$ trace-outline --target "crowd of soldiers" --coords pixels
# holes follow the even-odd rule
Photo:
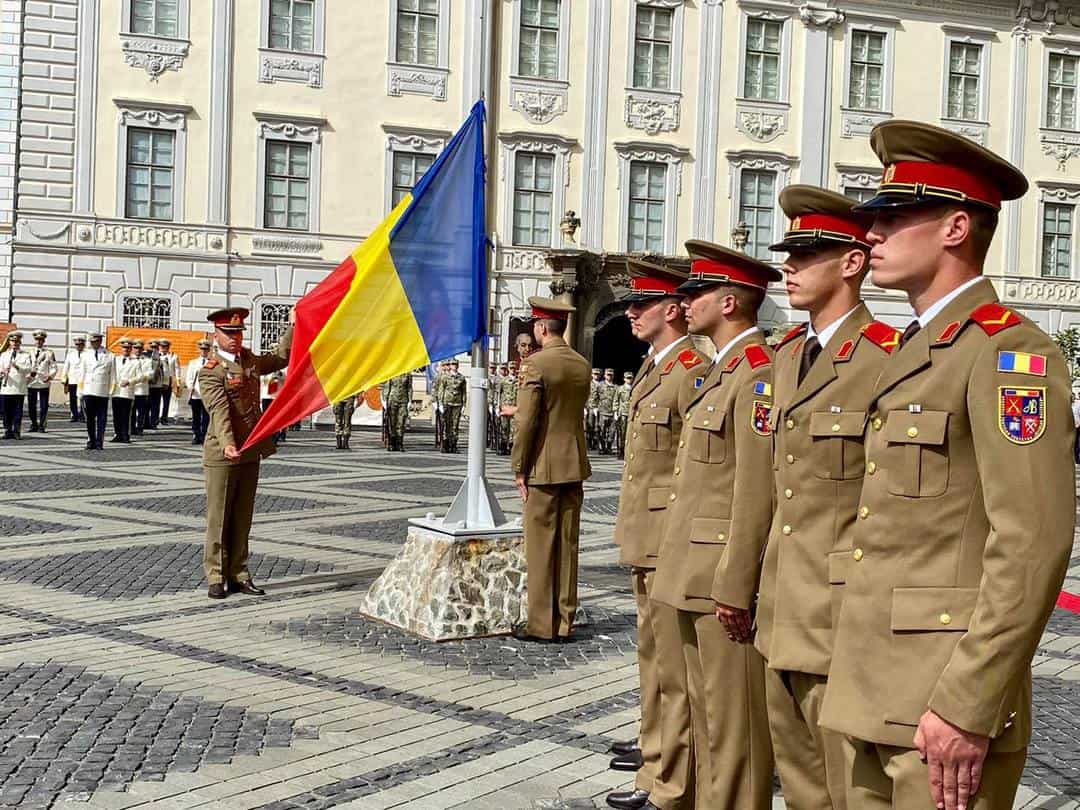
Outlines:
[[[458,360],[452,359],[440,363],[431,385],[432,406],[435,422],[435,447],[443,453],[457,453],[461,418],[467,401],[467,380],[460,372]]]
[[[603,370],[593,367],[589,396],[586,406],[586,433],[589,449],[604,455],[615,455],[620,459],[624,457],[626,430],[629,408],[629,396],[634,373],[625,371],[621,386],[615,382],[615,370],[610,368]]]

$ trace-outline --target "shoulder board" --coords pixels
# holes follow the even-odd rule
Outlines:
[[[790,330],[780,341],[776,346],[776,349],[796,338],[804,333],[806,329],[806,324],[802,323]]]
[[[677,359],[687,369],[693,368],[703,362],[700,356],[694,351],[690,349],[686,349],[679,354]]]
[[[991,303],[979,307],[970,314],[970,319],[980,326],[988,335],[992,336],[1006,329],[1021,323],[1021,318],[1011,310],[998,303]]]
[[[219,360],[216,358],[211,358],[204,364],[203,369],[208,370],[215,368],[219,364]]]
[[[678,357],[667,362],[661,371],[661,374],[668,374],[672,369],[678,361]]]
[[[746,347],[744,353],[752,368],[757,368],[771,363],[771,359],[764,347],[758,344],[752,344]]]
[[[861,333],[871,342],[890,354],[898,347],[902,336],[902,332],[884,323],[875,320],[864,326]]]

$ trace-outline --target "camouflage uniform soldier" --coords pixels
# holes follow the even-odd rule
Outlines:
[[[601,369],[593,367],[589,394],[586,405],[585,421],[588,447],[591,451],[598,449],[599,443],[598,431],[599,393],[603,382]]]
[[[624,384],[616,388],[614,407],[615,413],[616,450],[618,458],[622,459],[624,456],[626,433],[629,415],[630,395],[634,376],[633,372],[624,372]]]
[[[505,413],[504,408],[516,406],[518,384],[516,363],[504,364],[501,368],[503,375],[500,379],[497,404],[499,433],[498,451],[500,455],[508,455],[512,444],[513,422],[512,416]]]
[[[356,397],[350,397],[334,404],[333,409],[335,421],[336,449],[349,449],[349,441],[351,437],[351,421],[356,405]]]
[[[499,435],[499,417],[498,412],[500,379],[498,373],[499,367],[495,364],[490,364],[488,375],[488,409],[487,432],[487,449],[492,450],[498,449]]]
[[[614,369],[605,369],[604,378],[601,384],[597,398],[599,444],[601,453],[611,455],[614,443],[614,422],[615,416],[614,401],[617,388],[614,382]]]
[[[464,376],[459,373],[459,364],[456,359],[450,361],[450,369],[444,380],[442,388],[442,399],[444,422],[444,433],[443,452],[457,453],[458,437],[461,415],[467,396],[466,392],[467,382]]]
[[[431,401],[434,420],[435,434],[435,448],[441,448],[443,444],[445,435],[445,424],[444,415],[443,392],[448,371],[448,362],[444,360],[439,363],[437,372],[432,382],[431,391]]]
[[[384,384],[384,407],[386,411],[389,436],[389,451],[404,451],[404,445],[403,441],[408,412],[408,408],[412,398],[412,376],[409,371],[390,380]]]

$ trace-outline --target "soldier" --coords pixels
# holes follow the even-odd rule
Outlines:
[[[263,411],[268,410],[284,382],[285,378],[285,371],[280,369],[260,376],[260,404]],[[273,433],[272,440],[276,446],[287,441],[288,427]],[[278,349],[277,343],[270,347],[272,353],[276,353]]]
[[[82,355],[82,364],[80,370],[81,387],[83,392],[88,439],[86,450],[103,450],[104,434],[108,415],[109,399],[115,384],[115,365],[112,354],[102,346],[103,334],[99,332],[93,332],[89,334],[90,347]]]
[[[163,397],[166,386],[164,365],[162,359],[159,340],[153,339],[147,343],[147,350],[143,355],[151,368],[148,384],[149,393],[146,412],[147,416],[145,425],[147,429],[156,430],[161,421]]]
[[[203,445],[209,425],[209,415],[202,401],[198,380],[199,374],[210,358],[211,341],[207,339],[200,339],[197,344],[200,354],[188,364],[185,370],[185,385],[189,393],[189,406],[191,410],[192,445]]]
[[[135,392],[136,385],[142,378],[142,363],[132,355],[132,341],[125,336],[118,341],[122,352],[113,358],[115,366],[114,373],[115,384],[112,394],[112,406],[114,433],[111,443],[130,443]]]
[[[442,401],[444,420],[444,439],[443,452],[456,453],[458,448],[459,429],[462,412],[467,400],[467,379],[459,373],[459,361],[453,358],[449,364],[449,370],[444,379],[442,391]]]
[[[335,421],[336,449],[349,450],[349,441],[351,437],[352,419],[359,397],[351,396],[333,405],[333,410]]]
[[[164,384],[161,394],[161,411],[160,424],[165,425],[170,424],[169,416],[171,401],[174,391],[179,398],[179,386],[181,378],[181,372],[177,355],[171,352],[171,344],[170,340],[163,338],[158,340]]]
[[[899,341],[899,331],[874,320],[859,294],[869,268],[868,215],[855,212],[852,198],[819,188],[801,185],[785,188],[779,202],[792,223],[783,241],[771,249],[789,252],[784,268],[791,307],[809,313],[810,322],[793,328],[776,347],[773,394],[776,507],[762,574],[755,645],[768,662],[766,689],[770,730],[785,800],[789,808],[845,808],[843,737],[820,727],[818,721],[830,661],[834,604],[838,609],[842,585],[833,565],[848,559],[864,471],[863,434],[869,400],[878,374]]]
[[[406,372],[391,379],[384,384],[384,392],[383,401],[387,417],[389,451],[404,451],[404,436],[408,414],[408,408],[412,398],[412,372]]]
[[[133,411],[133,425],[132,434],[138,436],[143,435],[145,430],[150,427],[151,411],[150,401],[152,392],[150,384],[154,375],[155,364],[152,355],[144,353],[144,345],[142,340],[137,339],[132,342],[132,346],[136,369],[133,373],[131,382],[134,400]]]
[[[24,403],[32,370],[32,360],[30,354],[21,348],[23,336],[21,330],[10,331],[0,349],[0,409],[3,415],[4,439],[21,439],[21,427]]]
[[[598,425],[600,451],[604,454],[611,455],[614,445],[614,431],[615,409],[614,402],[616,390],[614,370],[609,368],[604,370],[604,376],[597,397]]]
[[[516,364],[509,363],[500,365],[500,379],[496,396],[492,398],[496,400],[496,405],[498,432],[498,441],[497,450],[500,455],[509,455],[512,442],[512,435],[513,413],[516,405],[517,393],[517,369]]]
[[[921,123],[893,120],[874,128],[870,145],[886,168],[877,195],[859,207],[877,215],[868,235],[873,283],[906,292],[915,317],[876,383],[867,414],[866,469],[850,557],[840,573],[846,582],[820,723],[848,736],[848,806],[861,808],[969,807],[988,810],[1012,807],[1031,734],[1031,661],[1060,589],[1072,547],[1076,508],[1074,470],[1070,455],[1069,375],[1058,347],[1035,324],[999,303],[993,285],[981,275],[1003,200],[1019,199],[1029,187],[1024,175],[996,154],[954,133]]]
[[[624,375],[623,385],[619,386],[616,392],[614,405],[616,417],[616,427],[615,432],[617,457],[623,459],[625,454],[626,432],[628,424],[630,395],[634,373],[627,371]]]
[[[687,274],[630,258],[631,294],[624,298],[633,336],[648,343],[651,348],[640,369],[628,403],[632,426],[615,530],[615,542],[620,548],[620,562],[629,567],[638,616],[638,656],[641,702],[640,746],[623,743],[615,752],[631,749],[611,762],[618,771],[640,766],[633,791],[609,794],[607,804],[625,810],[655,806],[667,810],[694,807],[694,767],[691,744],[689,701],[684,667],[660,667],[662,658],[682,661],[683,651],[677,611],[670,606],[651,600],[660,541],[664,535],[682,420],[678,404],[680,391],[696,376],[703,373],[709,359],[699,353],[687,337],[687,324],[677,289]]]
[[[435,432],[435,448],[442,450],[445,433],[445,426],[443,398],[443,389],[448,369],[447,361],[443,360],[439,364],[431,389],[431,399]]]
[[[770,428],[772,353],[756,323],[769,281],[780,280],[780,273],[767,264],[718,245],[693,240],[685,244],[692,260],[690,279],[680,287],[690,331],[707,335],[718,349],[708,370],[703,369],[680,390],[679,408],[683,418],[664,533],[651,598],[677,609],[685,660],[661,658],[661,667],[683,667],[685,672],[664,674],[661,678],[687,678],[693,722],[693,745],[699,765],[696,798],[699,808],[770,808],[773,759],[767,724],[764,689],[764,658],[748,643],[751,638],[751,614],[771,518],[772,461]]]
[[[82,395],[80,389],[82,369],[82,356],[86,350],[86,341],[84,337],[76,337],[73,341],[73,347],[67,351],[61,373],[61,381],[69,400],[69,407],[71,415],[70,422],[75,423],[85,420],[83,409]]]
[[[497,364],[489,364],[488,375],[488,395],[487,446],[487,450],[498,450],[498,431],[499,427],[498,414],[498,392],[500,384]]]
[[[51,384],[57,373],[58,367],[56,357],[52,350],[45,347],[47,333],[43,330],[37,330],[32,333],[36,345],[28,352],[31,358],[31,373],[28,385],[29,411],[31,422],[31,432],[46,432]]]
[[[583,481],[591,475],[585,440],[583,414],[589,394],[589,363],[568,346],[563,336],[573,307],[551,299],[534,297],[528,299],[534,316],[533,332],[542,350],[530,356],[521,369],[515,419],[516,438],[511,461],[518,490],[524,502],[524,531],[527,563],[528,621],[523,638],[562,641],[570,640],[578,604],[577,588],[579,525],[583,494]]]
[[[591,371],[590,389],[586,405],[585,421],[588,446],[590,450],[597,450],[599,446],[599,434],[598,430],[599,420],[599,395],[602,384],[602,370],[594,367]]]
[[[248,540],[253,513],[261,459],[276,453],[276,447],[270,439],[244,451],[240,450],[261,416],[259,397],[259,376],[287,366],[292,337],[293,310],[289,315],[289,326],[280,338],[277,353],[256,355],[243,347],[244,321],[249,314],[248,309],[230,308],[211,313],[207,319],[214,324],[217,352],[199,372],[198,383],[203,402],[210,415],[210,427],[202,449],[207,499],[207,531],[204,558],[204,572],[209,584],[208,597],[223,600],[230,592],[262,596],[266,592],[255,585],[248,570]]]

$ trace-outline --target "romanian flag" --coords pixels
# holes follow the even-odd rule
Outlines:
[[[484,133],[485,109],[481,100],[414,189],[343,263],[298,302],[288,373],[282,388],[245,443],[245,449],[314,412],[393,377],[465,352],[487,334]]]
[[[1011,351],[1000,351],[998,357],[998,372],[1012,372],[1040,376],[1046,376],[1046,357],[1042,355]]]

